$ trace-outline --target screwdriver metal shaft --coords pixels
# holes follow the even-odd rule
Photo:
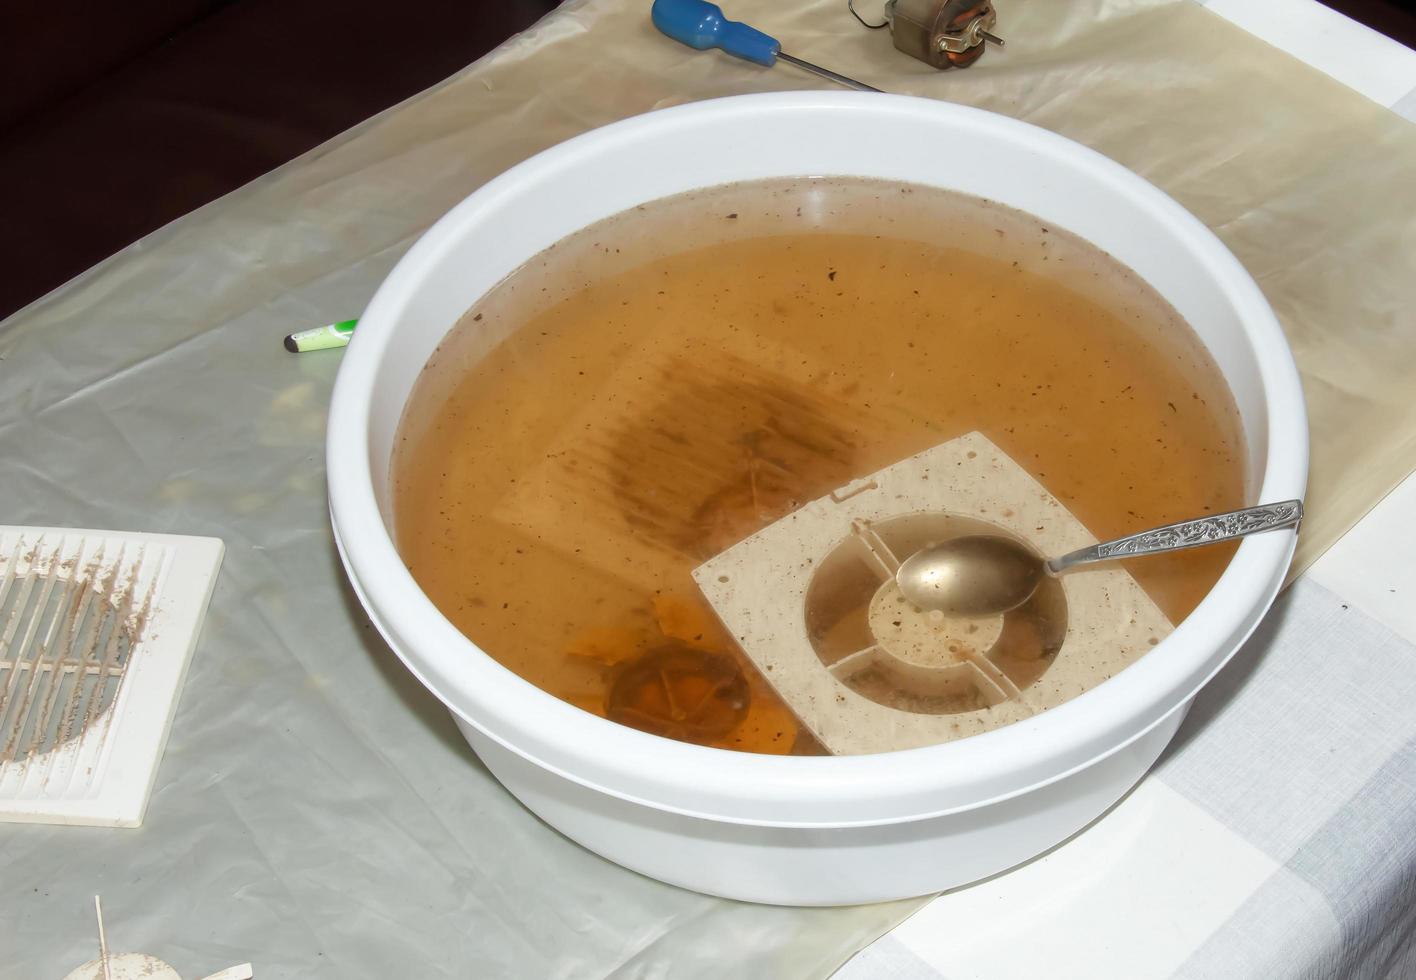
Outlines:
[[[878,93],[882,91],[859,81],[795,57],[779,50],[776,55],[778,59],[785,61],[805,70],[837,83],[859,91],[874,92]]]

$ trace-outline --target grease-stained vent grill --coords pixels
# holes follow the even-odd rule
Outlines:
[[[132,827],[140,824],[185,673],[224,550],[217,539],[48,528],[0,527],[0,820]]]

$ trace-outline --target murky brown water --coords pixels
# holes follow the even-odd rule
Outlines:
[[[1219,373],[1177,314],[1123,267],[1072,236],[1008,209],[943,192],[854,180],[743,184],[659,203],[595,225],[528,264],[473,308],[431,360],[405,413],[393,469],[398,544],[415,578],[444,613],[484,650],[539,686],[581,707],[671,737],[757,752],[814,751],[811,741],[719,627],[688,573],[703,560],[833,488],[966,432],[978,429],[1036,477],[1100,538],[1244,504],[1239,419]],[[1233,548],[1213,548],[1133,562],[1132,573],[1173,621],[1182,619],[1213,585]]]

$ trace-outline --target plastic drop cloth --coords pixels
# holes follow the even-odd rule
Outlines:
[[[676,46],[652,31],[645,0],[585,0],[566,7],[445,83],[149,237],[0,325],[0,520],[214,535],[226,539],[228,553],[143,829],[126,831],[0,825],[0,977],[55,978],[92,955],[91,894],[103,893],[112,947],[153,953],[191,977],[251,958],[260,977],[569,977],[822,976],[918,904],[808,911],[742,906],[666,887],[607,864],[543,826],[500,789],[462,742],[448,717],[385,650],[344,585],[328,530],[323,489],[323,417],[339,354],[288,356],[279,339],[291,330],[357,315],[389,268],[424,228],[482,182],[547,145],[614,119],[672,103],[725,94],[825,85],[784,65],[770,70]],[[1009,45],[965,72],[935,73],[856,25],[841,0],[781,0],[731,11],[784,39],[789,51],[890,90],[966,102],[1041,124],[1102,150],[1159,184],[1216,229],[1256,276],[1282,318],[1305,374],[1313,432],[1313,478],[1299,566],[1314,558],[1416,464],[1416,420],[1407,391],[1416,368],[1416,280],[1409,265],[1416,243],[1416,128],[1185,0],[1008,0],[1000,17]]]

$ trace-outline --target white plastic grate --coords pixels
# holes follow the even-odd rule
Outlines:
[[[140,825],[181,687],[224,550],[217,539],[48,528],[0,527],[0,820],[129,827]]]

